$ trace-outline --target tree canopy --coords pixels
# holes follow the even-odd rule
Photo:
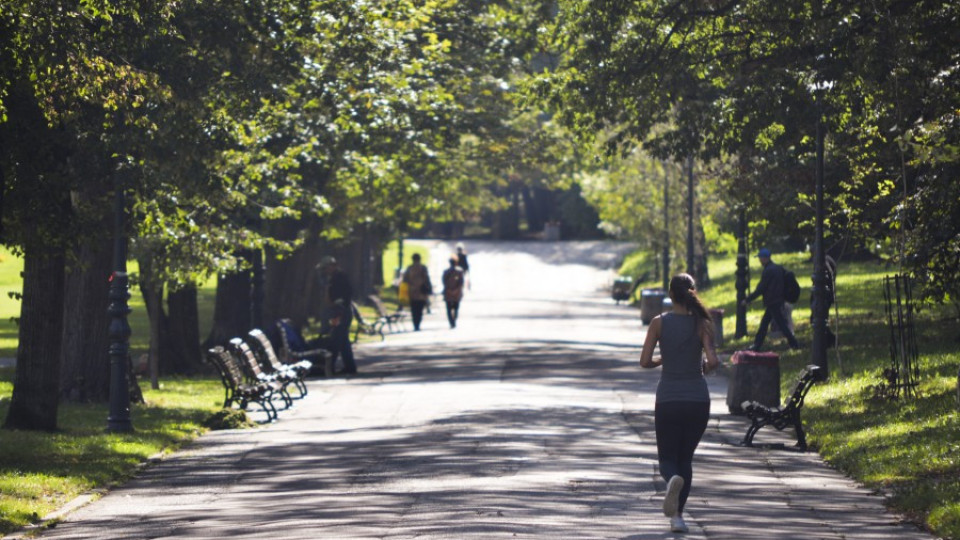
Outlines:
[[[24,309],[44,305],[42,320],[55,321],[62,290],[38,299],[26,283],[90,264],[76,257],[80,246],[108,239],[112,190],[121,188],[129,195],[129,231],[135,256],[141,260],[142,287],[180,286],[244,264],[244,250],[268,247],[281,256],[308,242],[354,238],[369,225],[399,231],[430,218],[458,219],[498,205],[496,188],[513,165],[503,149],[531,133],[516,128],[512,93],[536,43],[535,30],[549,13],[544,5],[513,2],[431,0],[352,2],[330,0],[248,1],[227,3],[88,0],[77,2],[13,0],[0,6],[0,172],[2,176],[2,242],[31,258],[52,259],[53,266],[26,265]],[[38,328],[29,318],[21,328],[22,395],[42,387],[48,390],[57,376],[57,340],[43,342],[57,327]],[[31,351],[29,335],[51,350]],[[39,424],[51,426],[51,410]],[[32,417],[14,425],[38,425]]]
[[[960,6],[946,1],[905,2],[894,0],[867,3],[842,1],[776,2],[761,0],[678,1],[560,0],[557,16],[541,30],[543,46],[556,54],[560,63],[528,83],[529,93],[586,141],[607,132],[610,150],[642,146],[655,158],[679,160],[691,155],[732,164],[723,182],[728,202],[747,205],[755,221],[768,220],[770,235],[787,235],[797,230],[808,240],[811,234],[815,131],[819,119],[827,131],[828,236],[838,254],[842,249],[869,251],[898,262],[920,278],[928,295],[939,300],[960,298],[958,266],[950,255],[960,246],[960,203],[956,197],[942,198],[940,208],[929,207],[933,198],[949,194],[957,182],[960,57],[958,53]]]
[[[955,2],[708,0],[560,0],[553,2],[422,0],[247,0],[242,2],[82,0],[78,2],[10,0],[0,6],[0,241],[26,256],[18,386],[17,404],[33,389],[49,390],[57,376],[60,325],[64,292],[46,285],[93,268],[85,248],[108,240],[111,193],[120,188],[130,197],[128,232],[150,289],[185,287],[205,276],[250,265],[249,252],[267,248],[275,260],[318,251],[320,243],[356,239],[373,227],[388,235],[433,220],[464,220],[522,199],[533,208],[532,191],[570,187],[590,200],[609,229],[649,239],[648,248],[660,250],[661,182],[679,175],[682,162],[697,158],[699,236],[729,222],[734,206],[744,206],[769,239],[784,235],[803,242],[811,236],[815,133],[819,121],[827,131],[828,237],[837,252],[847,249],[889,258],[919,277],[929,298],[960,299],[960,197],[956,197],[960,139],[960,33],[960,7]],[[33,411],[11,425],[52,425],[47,411]],[[667,186],[669,198],[683,198],[679,185]],[[277,282],[309,280],[304,272]]]

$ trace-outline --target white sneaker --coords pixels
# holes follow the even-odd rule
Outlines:
[[[670,518],[670,528],[671,532],[680,533],[688,533],[688,528],[683,519],[680,515],[676,515]]]
[[[684,481],[682,477],[675,475],[670,478],[667,484],[666,493],[663,502],[663,511],[665,516],[669,517],[673,517],[678,514],[679,506],[679,499],[680,493],[684,485]]]

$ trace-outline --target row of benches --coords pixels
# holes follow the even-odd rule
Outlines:
[[[231,408],[235,405],[243,411],[252,403],[257,404],[267,416],[267,422],[276,420],[278,416],[277,402],[281,402],[284,408],[289,408],[295,399],[303,398],[308,392],[304,379],[313,372],[315,364],[323,366],[325,376],[333,376],[333,354],[327,349],[306,349],[298,343],[305,343],[288,318],[276,322],[281,345],[279,356],[268,336],[261,329],[253,329],[243,338],[232,338],[226,346],[217,346],[208,350],[206,356],[208,362],[216,368],[225,390],[224,408]],[[296,395],[291,395],[291,387],[296,389]]]
[[[334,354],[326,348],[311,348],[289,319],[282,319],[276,322],[280,354],[265,333],[259,329],[252,330],[243,338],[233,338],[224,346],[216,346],[207,351],[206,359],[218,372],[225,390],[224,409],[235,406],[244,411],[251,403],[259,406],[267,416],[267,422],[278,419],[277,403],[281,403],[284,409],[290,407],[294,399],[301,398],[307,394],[307,387],[303,378],[321,372],[326,377],[334,376]],[[385,330],[392,332],[402,330],[402,324],[405,314],[399,306],[395,312],[389,312],[376,294],[367,297],[368,304],[375,308],[377,315],[373,320],[364,319],[356,304],[351,305],[356,325],[353,341],[358,340],[360,333],[380,335],[383,340]],[[297,389],[297,395],[291,395],[290,386]]]
[[[366,302],[376,310],[376,319],[368,320],[363,317],[355,302],[352,305],[353,317],[356,324],[353,341],[357,341],[361,333],[368,335],[379,335],[382,341],[385,337],[384,331],[395,332],[404,329],[402,324],[406,314],[402,310],[402,306],[398,306],[395,311],[389,311],[378,296],[374,295],[369,295]]]
[[[225,391],[224,409],[236,405],[244,411],[251,402],[260,405],[270,421],[277,419],[279,413],[273,401],[280,399],[286,408],[291,406],[294,398],[287,389],[292,386],[298,390],[297,398],[302,398],[308,393],[304,378],[312,373],[314,362],[322,363],[324,376],[331,377],[334,373],[334,355],[327,349],[307,349],[305,341],[289,319],[282,319],[276,323],[281,345],[281,355],[277,354],[272,343],[263,331],[256,329],[249,331],[246,341],[240,338],[233,338],[226,347],[218,346],[207,351],[208,361],[218,369]],[[771,407],[755,401],[745,401],[740,405],[751,423],[740,445],[751,446],[758,429],[769,425],[780,431],[790,426],[795,429],[799,450],[806,450],[806,441],[800,414],[807,392],[818,378],[819,367],[810,364],[802,371],[790,396],[781,407]],[[384,316],[372,323],[373,333],[379,333],[383,337],[382,328],[398,324],[401,316],[398,310],[392,317]],[[358,324],[368,324],[363,322],[354,306]]]

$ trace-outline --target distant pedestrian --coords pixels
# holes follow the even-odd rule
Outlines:
[[[442,273],[443,295],[446,306],[448,321],[451,329],[456,327],[459,311],[459,306],[463,296],[464,278],[464,272],[458,265],[458,258],[454,256],[450,258],[449,267]]]
[[[423,316],[423,312],[432,293],[432,285],[427,268],[421,262],[421,256],[415,252],[412,257],[412,264],[405,270],[402,280],[408,284],[411,314],[415,331],[419,331]]]
[[[463,272],[464,278],[464,282],[469,285],[469,266],[468,259],[463,243],[458,243],[456,247],[456,253],[457,265]]]
[[[749,349],[756,351],[761,349],[771,322],[775,322],[778,328],[787,340],[791,348],[798,349],[799,345],[784,315],[785,301],[784,287],[786,276],[786,270],[781,266],[773,262],[771,258],[771,250],[762,247],[758,252],[758,257],[763,268],[760,281],[754,291],[740,303],[745,306],[758,297],[762,295],[765,309],[754,343]]]
[[[329,342],[332,347],[334,355],[334,366],[338,356],[343,363],[342,374],[356,374],[357,370],[349,334],[352,321],[352,303],[353,289],[347,274],[342,270],[334,257],[325,255],[318,266],[321,270],[325,279],[325,286],[324,291],[327,319],[331,321],[332,328]]]
[[[710,396],[703,374],[717,367],[719,363],[714,347],[713,334],[714,329],[709,313],[696,294],[695,281],[687,274],[679,274],[670,279],[669,294],[674,306],[672,311],[655,317],[650,323],[641,355],[640,365],[645,368],[662,367],[655,400],[655,426],[660,474],[667,484],[663,507],[664,514],[670,518],[670,527],[672,532],[688,532],[682,514],[691,488],[693,456],[708,423],[710,411]],[[659,342],[660,358],[654,358],[654,350]]]

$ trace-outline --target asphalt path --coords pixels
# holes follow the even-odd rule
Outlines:
[[[881,499],[824,465],[815,454],[772,448],[743,448],[735,445],[745,430],[745,420],[728,414],[724,402],[727,382],[723,374],[707,377],[713,398],[711,421],[694,463],[694,485],[685,516],[691,529],[687,535],[670,533],[660,507],[664,485],[657,472],[652,409],[659,370],[643,370],[637,365],[644,332],[636,309],[614,303],[609,294],[614,268],[629,246],[609,243],[492,243],[467,243],[472,270],[457,329],[448,329],[441,300],[435,301],[419,332],[408,331],[357,348],[360,376],[310,382],[310,395],[279,415],[281,420],[255,429],[214,432],[144,470],[136,478],[99,499],[64,512],[60,524],[38,535],[42,538],[269,538],[273,539],[354,538],[384,539],[539,538],[882,539],[932,539],[885,510]],[[423,240],[431,250],[431,274],[436,284],[454,244]],[[788,435],[764,430],[756,439],[762,443],[792,443]]]

